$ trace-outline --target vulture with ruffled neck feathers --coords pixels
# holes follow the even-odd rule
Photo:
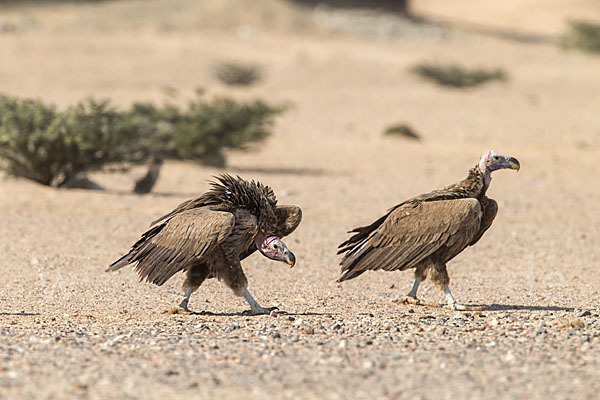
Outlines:
[[[419,305],[416,295],[420,282],[428,277],[445,293],[449,308],[463,310],[469,308],[456,303],[449,289],[449,278],[445,264],[452,259],[467,247],[475,244],[492,223],[497,213],[497,203],[485,195],[490,184],[492,171],[503,169],[512,169],[519,170],[520,165],[517,159],[501,155],[491,150],[486,152],[464,180],[440,190],[436,190],[407,200],[393,207],[383,216],[368,226],[360,227],[349,232],[354,234],[339,246],[338,254],[343,254],[340,282],[357,277],[367,270],[382,270],[391,271],[415,268],[415,282],[405,300]]]
[[[106,271],[114,271],[133,263],[141,279],[161,286],[178,271],[186,271],[186,278],[184,284],[185,294],[180,306],[184,311],[188,311],[189,298],[205,279],[213,276],[223,281],[239,296],[244,296],[250,305],[252,314],[265,314],[276,308],[263,308],[256,302],[247,289],[248,283],[240,262],[256,250],[271,260],[283,261],[291,266],[295,265],[295,257],[281,239],[295,230],[301,221],[302,213],[299,207],[291,205],[278,206],[274,192],[271,188],[260,183],[225,174],[217,177],[217,182],[211,182],[211,189],[198,198],[186,201],[164,216],[153,222],[151,226],[133,246],[130,251],[112,264]]]

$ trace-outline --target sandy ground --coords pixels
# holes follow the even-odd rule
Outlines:
[[[304,211],[303,225],[286,241],[299,260],[293,270],[255,255],[244,264],[252,292],[261,304],[286,310],[288,315],[249,317],[240,314],[248,306],[217,281],[207,281],[192,298],[190,306],[214,315],[170,315],[161,313],[180,302],[182,275],[177,275],[161,288],[138,282],[131,268],[108,275],[103,268],[125,251],[154,218],[207,189],[207,180],[220,170],[185,163],[167,162],[154,194],[142,197],[129,193],[140,168],[125,174],[96,173],[93,178],[108,189],[103,192],[52,189],[14,178],[0,181],[0,273],[0,398],[261,398],[592,399],[600,392],[600,299],[599,288],[600,180],[596,175],[600,148],[600,58],[563,50],[551,44],[524,44],[457,32],[437,36],[378,38],[329,32],[300,10],[267,0],[259,8],[241,8],[219,29],[214,19],[225,12],[195,13],[185,0],[170,8],[158,0],[138,15],[131,13],[131,2],[102,3],[92,6],[6,7],[5,18],[28,29],[0,34],[0,90],[13,95],[41,97],[62,107],[89,95],[112,98],[119,106],[138,100],[164,101],[164,87],[178,89],[181,103],[200,85],[210,94],[226,93],[241,98],[262,97],[274,102],[290,102],[293,106],[278,120],[273,137],[248,153],[230,153],[228,171],[272,185],[282,203],[300,204]],[[412,285],[412,273],[369,273],[343,284],[335,283],[339,270],[335,249],[350,228],[376,219],[389,207],[406,198],[460,180],[488,148],[519,158],[522,170],[496,173],[488,194],[500,203],[495,223],[481,241],[450,263],[451,288],[459,301],[489,306],[483,312],[455,312],[393,303]],[[467,91],[441,89],[416,78],[407,69],[425,59],[505,68],[510,80]],[[263,64],[265,80],[251,89],[227,89],[213,79],[209,67],[225,57]],[[382,137],[384,126],[406,120],[424,137],[420,142]],[[430,301],[443,301],[441,293],[426,282],[419,295]],[[183,21],[162,25],[147,16],[153,13],[158,20]],[[211,25],[195,25],[194,21],[213,21]]]

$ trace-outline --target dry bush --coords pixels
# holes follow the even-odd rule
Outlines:
[[[208,102],[199,96],[184,109],[170,105],[158,107],[148,103],[136,103],[127,111],[117,111],[108,102],[88,99],[60,112],[38,100],[22,100],[0,95],[0,167],[10,175],[30,179],[45,185],[62,186],[84,173],[102,168],[107,164],[118,163],[126,168],[133,163],[143,162],[153,157],[192,160],[211,165],[223,166],[227,163],[222,149],[245,149],[249,143],[261,141],[269,136],[274,117],[282,111],[283,107],[269,105],[262,101],[240,102],[227,98],[218,98]]]
[[[413,68],[413,72],[425,79],[429,80],[446,87],[463,88],[475,87],[492,80],[499,80],[501,81],[506,79],[506,73],[501,69],[491,69],[479,68],[469,69],[457,64],[442,64],[424,63],[418,65]]]
[[[235,86],[248,86],[259,81],[262,76],[261,69],[256,65],[239,62],[228,61],[219,63],[215,67],[215,76],[224,84]]]
[[[106,102],[89,99],[75,105],[62,112],[37,100],[20,100],[4,96],[0,98],[0,151],[1,167],[11,175],[27,178],[45,185],[61,186],[80,173],[98,169],[109,163],[120,162],[135,162],[145,158],[144,150],[139,146],[138,131],[123,123],[121,115]]]
[[[384,135],[389,136],[398,136],[407,138],[415,140],[420,140],[421,138],[419,134],[414,131],[408,124],[404,123],[398,123],[388,126],[384,131]]]
[[[577,20],[569,21],[569,33],[562,38],[562,43],[567,47],[577,48],[587,52],[600,53],[600,24],[597,24],[585,21]]]

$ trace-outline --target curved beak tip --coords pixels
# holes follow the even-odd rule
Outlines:
[[[284,260],[290,267],[291,268],[295,265],[296,261],[296,259],[293,253],[288,251],[289,252],[286,252],[284,256]]]
[[[517,173],[520,169],[520,165],[519,161],[515,158],[513,157],[509,157],[507,161],[508,165],[509,168],[517,171]]]

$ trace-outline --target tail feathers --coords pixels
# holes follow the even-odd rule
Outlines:
[[[119,270],[119,269],[135,262],[140,259],[139,252],[147,241],[152,238],[161,231],[165,224],[161,224],[154,226],[143,234],[141,238],[133,245],[130,251],[111,264],[106,270],[108,272]]]
[[[358,271],[349,269],[344,272],[343,272],[342,276],[335,282],[341,282],[343,281],[352,279],[357,277],[363,273],[364,271],[362,270]]]
[[[120,269],[125,266],[129,265],[131,262],[130,260],[131,252],[129,252],[111,264],[105,271],[108,272],[116,271]]]

